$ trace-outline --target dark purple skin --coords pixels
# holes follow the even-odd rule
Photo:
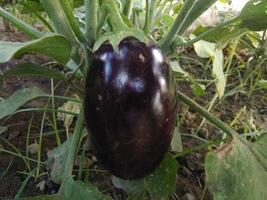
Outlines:
[[[106,169],[116,176],[125,179],[135,179],[144,177],[155,169],[160,163],[168,149],[171,139],[176,120],[177,110],[177,105],[175,83],[168,63],[164,54],[158,47],[153,44],[147,45],[133,38],[127,38],[122,40],[118,47],[119,51],[116,53],[110,44],[106,43],[101,46],[94,54],[92,65],[87,77],[86,84],[85,111],[85,117],[91,140],[93,149],[98,159]]]

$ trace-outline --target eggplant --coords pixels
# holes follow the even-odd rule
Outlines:
[[[177,107],[176,88],[174,78],[169,65],[165,56],[161,49],[154,44],[146,44],[132,37],[129,37],[122,40],[115,51],[110,43],[106,42],[94,53],[92,63],[86,79],[85,106],[85,118],[93,150],[97,158],[104,167],[117,177],[124,179],[136,179],[141,178],[152,172],[160,163],[167,151],[171,140],[176,121],[177,111]]]

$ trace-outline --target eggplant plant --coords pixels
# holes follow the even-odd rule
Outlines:
[[[77,181],[77,177],[73,177],[73,167],[86,127],[89,133],[89,139],[96,156],[104,167],[113,174],[112,179],[114,186],[124,190],[128,195],[128,199],[167,199],[175,190],[177,168],[176,154],[167,153],[171,140],[177,117],[177,102],[183,102],[228,136],[221,148],[209,152],[205,159],[206,182],[208,189],[216,200],[227,199],[267,199],[267,134],[263,135],[252,144],[226,124],[181,92],[177,91],[172,70],[169,59],[177,47],[195,44],[203,40],[214,41],[214,54],[209,54],[210,57],[216,57],[231,40],[233,34],[237,36],[246,34],[250,31],[261,31],[267,29],[267,0],[250,0],[237,17],[205,30],[191,38],[180,39],[194,21],[216,2],[216,0],[163,1],[157,0],[136,1],[110,0],[22,0],[21,4],[25,13],[36,15],[45,28],[41,31],[17,18],[1,7],[0,16],[33,39],[25,43],[0,41],[0,63],[4,63],[14,58],[19,58],[25,54],[44,54],[65,68],[64,73],[50,68],[29,63],[16,66],[3,74],[0,78],[4,79],[11,76],[41,76],[71,83],[73,79],[86,83],[83,89],[75,88],[82,101],[73,134],[67,141],[60,145],[60,138],[56,137],[59,146],[53,151],[62,153],[61,167],[54,181],[61,184],[58,194],[25,199],[61,199],[65,200],[78,199],[110,199],[112,198],[100,192],[97,187],[87,182]],[[21,106],[35,98],[51,98],[48,94],[36,88],[19,90],[0,103],[0,120],[10,116]],[[221,98],[225,87],[220,80],[224,78],[223,69],[214,61],[216,87]],[[169,13],[169,26],[157,28],[155,24],[166,18],[165,12]],[[48,165],[53,168],[54,163],[48,160]]]

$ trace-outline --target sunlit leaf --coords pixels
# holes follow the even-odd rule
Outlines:
[[[223,67],[224,69],[224,59],[222,50],[216,48],[214,57],[212,58],[213,60],[213,66],[212,73],[215,78],[216,83],[216,87],[217,93],[220,98],[222,98],[224,94],[226,86],[226,76],[225,78]]]
[[[215,43],[208,42],[203,40],[197,41],[199,42],[194,43],[194,47],[196,52],[199,57],[204,58],[211,58],[213,63],[212,74],[214,76],[216,84],[216,88],[218,96],[221,98],[223,97],[225,91],[226,83],[226,78],[224,74],[224,59],[222,49],[219,49],[216,45]]]

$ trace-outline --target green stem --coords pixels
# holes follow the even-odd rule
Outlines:
[[[211,146],[216,145],[218,145],[229,140],[229,138],[227,138],[223,139],[214,141],[210,141],[210,142],[198,145],[193,147],[189,149],[184,150],[183,152],[179,152],[174,155],[175,158],[180,157],[182,157],[188,154],[200,151],[206,149]]]
[[[149,28],[148,30],[152,29],[150,28],[153,27],[154,22],[155,12],[157,8],[157,6],[158,0],[152,0],[150,4],[149,17]]]
[[[56,140],[58,147],[61,143],[60,137],[58,132],[57,123],[56,112],[52,112],[53,127],[55,132]],[[55,104],[54,89],[55,89],[54,86],[54,79],[51,79],[51,99],[52,109],[55,110],[56,110]]]
[[[116,2],[113,0],[106,0],[103,5],[103,9],[109,14],[109,19],[112,26],[112,31],[114,32],[118,32],[122,30],[127,30],[128,28],[128,27],[124,22],[122,17],[117,6]]]
[[[99,1],[97,0],[84,0],[85,8],[85,30],[86,28],[85,36],[87,40],[90,47],[93,45],[96,39],[97,26],[98,22],[98,11]]]
[[[44,33],[43,33],[29,25],[9,13],[2,8],[0,6],[0,16],[6,19],[7,20],[20,30],[22,31],[31,37],[31,38],[36,39],[41,37],[44,36]]]
[[[173,25],[172,25],[171,29],[166,36],[162,39],[161,43],[161,47],[165,52],[171,44],[177,35],[182,35],[193,22],[203,13],[213,4],[217,1],[215,0],[207,0],[207,3],[204,5],[202,5],[202,1],[188,0],[183,4],[183,6],[181,10],[175,20]]]
[[[150,22],[150,0],[146,0],[146,14],[145,19],[144,32],[147,33],[149,32]]]
[[[204,108],[198,104],[182,93],[178,91],[178,98],[197,112],[201,114],[203,116],[211,123],[217,127],[221,130],[228,135],[232,137],[234,136],[238,136],[238,133],[235,131],[229,126],[222,121],[211,114]]]
[[[162,40],[160,45],[163,50],[166,51],[167,51],[168,48],[173,41],[177,34],[179,34],[179,36],[182,32],[182,28],[187,15],[190,10],[190,9],[194,4],[195,2],[191,0],[186,0],[181,10],[175,20],[174,23],[171,28],[167,35]]]
[[[83,127],[84,123],[84,108],[85,107],[81,106],[81,110],[78,117],[75,128],[71,143],[67,159],[66,164],[64,170],[64,176],[62,176],[66,179],[72,175],[73,166],[75,158],[76,153],[79,145],[78,145],[80,141],[82,134]]]
[[[129,19],[132,13],[132,11],[134,0],[127,0],[125,4],[124,10],[123,11],[124,15],[126,15]]]
[[[222,28],[222,27],[227,26],[239,20],[238,16],[237,18],[234,18],[228,21],[222,23],[202,33],[195,38],[187,42],[185,42],[185,45],[190,45],[195,43],[196,42],[197,42],[202,39],[208,35],[213,33],[217,31]]]

